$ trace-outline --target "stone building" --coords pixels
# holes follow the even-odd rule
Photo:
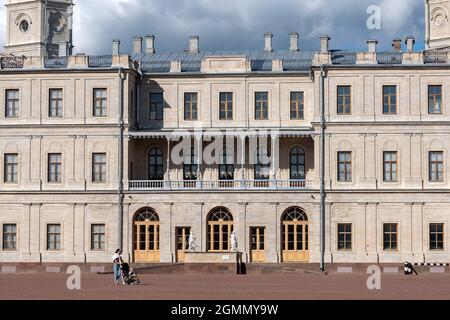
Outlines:
[[[393,41],[393,51],[378,52],[376,40],[369,40],[367,50],[360,52],[331,50],[329,36],[321,37],[319,51],[303,51],[297,33],[292,33],[284,51],[272,48],[272,34],[265,33],[262,51],[203,52],[198,37],[191,37],[186,52],[159,52],[153,35],[133,38],[133,53],[122,54],[119,40],[113,40],[111,56],[72,54],[71,0],[9,0],[6,5],[8,18],[5,52],[0,55],[0,218],[1,231],[0,262],[109,262],[116,247],[123,247],[125,259],[142,263],[225,262],[234,259],[230,238],[233,230],[237,235],[239,251],[246,262],[356,263],[449,262],[449,157],[450,111],[447,103],[450,99],[450,26],[448,21],[449,1],[426,1],[426,51],[414,51],[414,37]],[[196,240],[196,252],[187,252],[190,233]]]

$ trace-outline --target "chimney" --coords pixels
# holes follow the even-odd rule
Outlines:
[[[376,53],[377,51],[377,47],[378,41],[373,39],[372,40],[368,40],[367,42],[368,46],[368,52],[371,53]]]
[[[395,52],[401,52],[402,50],[402,40],[400,39],[394,39],[392,43],[392,45],[394,49]]]
[[[69,46],[67,41],[59,41],[59,51],[58,56],[61,57],[65,57],[69,56]]]
[[[120,41],[116,39],[112,41],[112,55],[119,55],[120,53]]]
[[[407,52],[411,52],[410,53],[414,52],[414,50],[415,38],[412,36],[408,36],[406,39],[405,43],[407,46]]]
[[[155,36],[153,35],[148,35],[145,37],[146,43],[145,53],[152,54],[156,53],[155,52],[155,45],[154,47],[155,41]]]
[[[272,42],[273,34],[269,32],[267,32],[264,34],[265,42],[265,47],[264,51],[270,52],[273,51]]]
[[[138,54],[142,54],[142,50],[143,38],[140,36],[136,36],[133,40],[133,53]]]
[[[290,34],[290,51],[299,51],[298,42],[299,34],[295,32],[294,32]]]
[[[200,53],[199,52],[199,37],[197,36],[191,36],[189,40],[189,53],[194,54]]]
[[[324,54],[328,54],[329,52],[329,47],[330,37],[328,35],[324,35],[320,37],[320,53]]]

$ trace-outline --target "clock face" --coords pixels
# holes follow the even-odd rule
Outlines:
[[[55,33],[59,33],[57,34],[64,32],[65,29],[67,25],[67,21],[65,17],[60,13],[53,13],[51,17],[51,30]]]

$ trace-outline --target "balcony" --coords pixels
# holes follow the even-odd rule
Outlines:
[[[207,191],[230,190],[266,190],[275,191],[298,190],[307,190],[312,189],[312,182],[305,180],[233,180],[211,181],[198,180],[196,181],[160,181],[138,180],[130,181],[129,186],[130,191],[176,191],[180,190],[184,191],[189,190],[202,190]]]

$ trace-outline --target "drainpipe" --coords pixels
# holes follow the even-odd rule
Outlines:
[[[320,124],[321,128],[320,143],[320,240],[320,253],[321,251],[320,267],[321,271],[325,271],[325,202],[326,198],[325,185],[325,132],[326,128],[325,117],[325,99],[324,84],[326,73],[325,66],[321,64],[320,77]]]
[[[119,121],[118,126],[119,130],[118,149],[118,214],[117,218],[118,228],[118,232],[117,247],[122,249],[123,243],[123,208],[124,204],[123,183],[123,176],[124,144],[124,84],[125,76],[121,67],[119,70]]]

